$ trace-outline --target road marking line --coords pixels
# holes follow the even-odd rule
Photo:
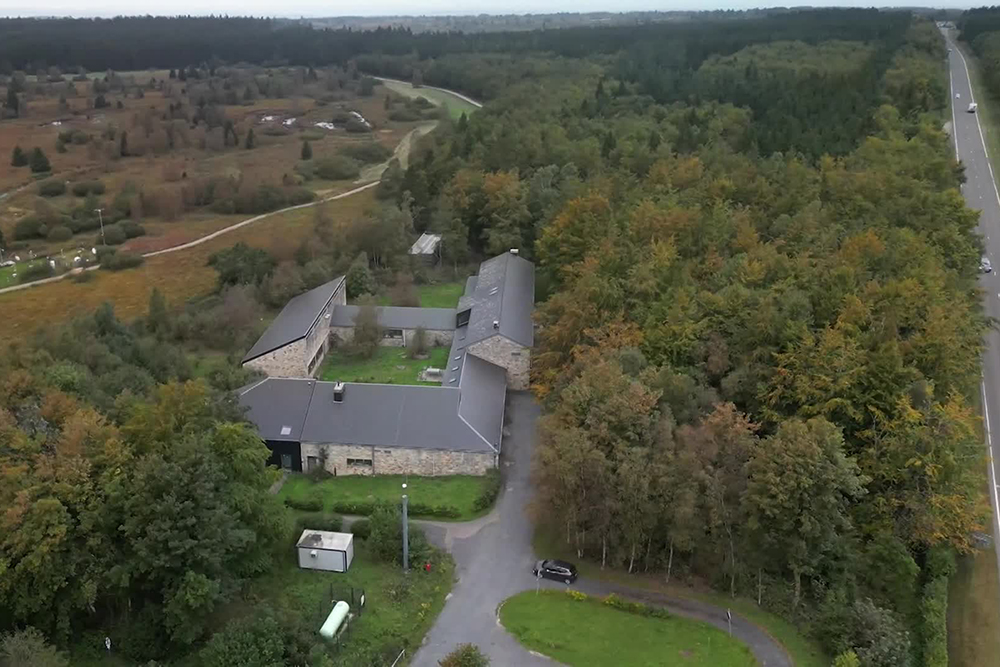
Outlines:
[[[988,170],[989,170],[994,191],[997,199],[998,205],[1000,205],[1000,191],[998,191],[989,156],[988,150],[986,146],[978,113],[975,113],[975,118],[981,141],[987,161]],[[966,72],[970,93],[973,103],[975,102],[974,94],[971,82],[971,76],[968,69],[967,62],[962,53],[957,47],[957,45],[953,45],[963,63],[963,66]],[[953,114],[954,112],[954,104],[953,106]]]
[[[987,441],[990,457],[990,463],[989,467],[991,479],[993,486],[994,512],[994,517],[998,530],[997,534],[1000,535],[1000,496],[997,491],[995,468],[992,458],[992,445],[989,415],[989,409],[987,401],[985,386],[985,381],[981,380],[981,390],[983,398],[983,412],[985,420]]]

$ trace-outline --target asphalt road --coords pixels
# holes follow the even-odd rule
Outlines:
[[[503,454],[504,488],[494,511],[480,520],[464,523],[420,522],[432,542],[451,551],[457,565],[458,581],[438,618],[412,662],[415,667],[437,667],[438,661],[461,643],[473,643],[486,653],[496,667],[551,667],[556,661],[528,652],[497,622],[497,607],[507,598],[521,591],[534,589],[537,584],[530,571],[535,560],[532,544],[533,521],[527,513],[532,494],[530,474],[539,408],[528,392],[511,393],[509,436],[505,437]],[[611,593],[663,607],[676,614],[708,623],[728,632],[730,628],[725,609],[697,601],[649,592],[600,581],[581,578],[572,587],[592,595],[603,596]],[[762,667],[792,667],[792,662],[782,646],[760,628],[737,614],[732,614],[732,635],[748,645]],[[564,584],[543,580],[540,584],[546,588],[564,588]]]
[[[967,111],[970,102],[976,102],[965,57],[947,30],[945,36],[951,50],[948,56],[951,83],[952,121],[952,134],[955,141],[957,158],[965,165],[966,182],[961,188],[968,207],[980,211],[979,230],[982,236],[986,254],[995,268],[1000,266],[1000,199],[978,115]],[[981,388],[988,458],[989,492],[993,513],[992,531],[1000,570],[1000,516],[998,505],[996,462],[998,451],[992,440],[991,424],[1000,418],[1000,332],[991,328],[986,335]],[[985,314],[1000,321],[1000,275],[995,271],[981,276]]]

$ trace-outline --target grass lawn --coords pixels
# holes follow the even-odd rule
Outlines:
[[[632,574],[613,568],[600,569],[599,565],[578,559],[572,548],[566,546],[556,533],[539,524],[534,533],[533,544],[536,556],[540,558],[560,558],[576,563],[581,577],[610,581],[619,584],[685,598],[694,599],[732,609],[763,629],[783,646],[792,658],[796,667],[828,667],[831,661],[817,643],[806,637],[793,624],[778,616],[761,609],[753,600],[742,598],[733,599],[727,595],[706,589],[697,589],[677,584],[665,585],[660,576]]]
[[[464,292],[465,285],[461,282],[442,283],[418,285],[417,289],[421,307],[428,308],[456,308],[460,297]],[[385,306],[392,305],[389,295],[385,294],[378,298],[378,305]]]
[[[474,511],[473,502],[483,491],[486,481],[486,477],[459,475],[454,476],[426,477],[394,475],[378,476],[341,476],[315,483],[305,475],[290,475],[279,493],[279,498],[305,499],[318,488],[322,490],[325,502],[324,510],[328,512],[334,503],[340,501],[361,501],[384,500],[398,503],[401,493],[401,484],[406,481],[409,498],[412,503],[425,503],[431,505],[452,505],[463,513],[453,521],[466,521],[484,513]]]
[[[522,592],[505,601],[500,612],[501,622],[523,645],[573,667],[646,667],[677,664],[708,665],[723,667],[757,665],[756,660],[746,646],[712,626],[676,616],[667,619],[646,617],[610,607],[596,599],[576,600],[564,591],[545,590],[537,594],[533,591]]]
[[[299,569],[294,551],[290,544],[286,555],[271,572],[250,582],[242,596],[218,610],[212,624],[218,629],[228,620],[248,614],[268,605],[281,617],[296,616],[305,627],[318,630],[333,607],[332,599],[346,599],[350,604],[350,589],[354,587],[356,596],[364,589],[366,602],[363,614],[352,621],[338,648],[331,651],[336,667],[354,667],[362,662],[354,656],[371,645],[379,655],[394,657],[406,646],[408,657],[419,644],[440,611],[453,582],[454,565],[449,556],[441,554],[436,558],[431,573],[418,569],[405,576],[397,566],[373,561],[363,540],[355,540],[355,555],[348,573],[332,573]],[[129,662],[109,660],[107,656],[76,648],[71,663],[76,667],[98,667],[134,664]],[[196,665],[193,655],[166,664],[184,667]]]
[[[418,380],[419,372],[428,367],[444,368],[447,363],[448,347],[435,347],[430,349],[428,360],[409,359],[406,348],[396,347],[380,347],[371,360],[347,355],[332,350],[324,361],[319,374],[320,379],[330,381],[359,382],[393,384],[412,384],[439,385],[439,382],[422,382]]]

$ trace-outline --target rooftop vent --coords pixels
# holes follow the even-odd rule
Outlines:
[[[493,326],[494,330],[498,330],[499,328],[499,322],[498,320],[494,320],[493,322]]]
[[[282,436],[286,436],[291,434],[291,427],[289,426],[282,426],[280,432]]]
[[[344,399],[345,390],[345,386],[343,382],[338,381],[334,384],[333,393],[333,403],[342,403]]]
[[[511,248],[510,250],[510,254],[515,255],[519,255],[519,249],[515,248]]]

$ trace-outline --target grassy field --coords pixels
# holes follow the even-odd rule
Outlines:
[[[450,282],[418,285],[417,289],[421,307],[428,308],[456,308],[460,297],[464,292],[464,282]],[[384,294],[378,298],[378,305],[387,306],[392,305],[390,295]]]
[[[647,617],[613,608],[595,599],[576,600],[566,592],[548,590],[538,593],[531,591],[523,592],[505,601],[500,611],[501,622],[523,645],[573,667],[646,667],[654,665],[710,665],[719,667],[750,666],[758,664],[749,649],[723,632],[706,624],[678,617],[664,619]]]
[[[104,301],[113,302],[119,318],[130,319],[145,313],[152,288],[157,286],[172,306],[211,293],[216,285],[216,272],[207,265],[208,257],[214,252],[242,241],[252,246],[266,248],[280,259],[291,259],[299,243],[311,234],[314,222],[314,211],[308,208],[273,216],[190,249],[151,258],[141,267],[121,272],[96,271],[92,282],[78,283],[68,279],[26,290],[0,295],[0,310],[4,315],[4,326],[0,331],[0,343],[26,339],[43,324],[59,322],[91,312]],[[345,220],[360,215],[373,201],[372,189],[329,204],[329,210]]]
[[[443,368],[447,363],[448,347],[435,347],[430,349],[428,359],[422,360],[409,358],[406,348],[398,347],[380,347],[372,359],[365,359],[332,351],[324,361],[319,373],[320,379],[330,381],[359,382],[389,384],[410,384],[439,385],[439,382],[422,382],[418,380],[419,373],[429,367]]]
[[[446,105],[452,118],[458,119],[463,113],[470,114],[478,109],[476,106],[448,92],[425,87],[415,88],[409,83],[390,81],[383,81],[382,84],[391,91],[412,98],[423,97],[437,106]]]
[[[949,666],[954,667],[976,667],[1000,662],[1000,588],[995,551],[991,548],[960,560],[958,573],[952,578],[949,591],[948,625],[949,635]]]
[[[730,609],[740,614],[763,629],[783,646],[792,658],[796,667],[828,667],[831,661],[818,644],[806,637],[791,623],[758,607],[753,600],[742,598],[733,599],[726,595],[703,588],[695,588],[676,584],[666,585],[660,576],[631,574],[614,568],[600,569],[599,565],[578,559],[572,548],[568,547],[555,531],[549,530],[540,524],[536,528],[532,544],[538,558],[561,558],[576,563],[581,577],[611,581],[618,584],[684,598],[695,599]]]
[[[351,664],[350,657],[353,647],[376,646],[380,654],[394,654],[404,647],[409,649],[418,645],[440,611],[453,582],[454,567],[450,557],[439,558],[429,574],[420,569],[406,576],[394,565],[375,562],[368,552],[364,540],[355,540],[355,555],[349,571],[343,574],[298,569],[294,549],[290,545],[286,556],[272,572],[251,582],[242,598],[219,610],[215,624],[219,628],[226,619],[241,617],[268,605],[280,616],[298,616],[308,626],[319,628],[332,608],[330,596],[350,602],[350,588],[365,592],[366,602],[363,614],[353,620],[334,655],[339,657],[337,664]],[[99,654],[77,647],[70,662],[76,667],[114,667],[133,663],[108,657],[101,646]],[[196,665],[191,656],[168,664],[183,667]]]
[[[393,475],[381,476],[341,476],[320,482],[313,482],[309,477],[302,475],[292,475],[286,481],[278,495],[282,498],[306,499],[317,489],[321,490],[325,501],[324,510],[330,510],[333,504],[338,501],[365,502],[380,500],[399,502],[402,493],[401,484],[405,482],[408,486],[407,491],[411,502],[433,505],[450,505],[460,510],[463,515],[452,520],[465,521],[483,514],[473,510],[473,502],[483,491],[486,481],[485,477],[460,475],[456,476],[426,477]]]

